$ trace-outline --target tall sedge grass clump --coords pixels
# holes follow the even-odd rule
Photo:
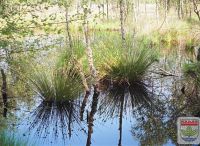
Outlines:
[[[127,83],[129,84],[133,82],[142,81],[146,73],[149,68],[157,59],[157,52],[156,54],[155,50],[146,48],[134,48],[130,45],[128,43],[127,48],[120,47],[117,52],[114,57],[113,55],[111,58],[107,58],[107,59],[103,67],[105,73],[107,78],[111,79],[115,82],[122,83]]]
[[[49,101],[62,102],[68,100],[74,99],[78,97],[80,92],[82,91],[82,84],[80,76],[76,68],[76,67],[69,63],[67,63],[67,64],[64,68],[56,69],[55,71],[49,72],[48,72],[44,70],[40,71],[36,71],[36,72],[32,74],[31,81],[34,88],[39,94],[44,101]]]
[[[3,146],[26,146],[27,144],[28,143],[15,138],[14,136],[9,135],[4,132],[0,132],[0,145]]]

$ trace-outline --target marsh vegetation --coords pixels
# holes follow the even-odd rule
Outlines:
[[[41,145],[53,145],[92,146],[107,145],[111,146],[154,145],[177,145],[176,121],[179,116],[200,116],[200,44],[200,3],[196,0],[190,1],[176,0],[172,1],[142,0],[100,0],[96,1],[82,0],[65,0],[55,1],[47,0],[43,1],[25,0],[0,0],[0,56],[1,78],[0,83],[1,89],[0,112],[0,145],[4,146]]]

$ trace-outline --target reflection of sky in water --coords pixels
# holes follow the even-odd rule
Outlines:
[[[28,130],[29,124],[31,120],[30,114],[25,113],[27,114],[23,117],[29,117],[24,119],[26,119],[27,120],[22,119],[20,124],[17,129],[18,129],[16,133],[15,134],[18,138],[26,140],[28,140],[28,145],[32,145],[33,144],[37,146],[81,146],[86,145],[87,138],[87,134],[81,129],[83,128],[86,132],[87,130],[87,124],[85,121],[80,124],[82,125],[74,124],[72,134],[71,140],[67,139],[65,140],[65,144],[62,135],[60,135],[55,139],[54,135],[49,134],[46,138],[41,137],[37,137],[37,135],[34,135],[34,131],[31,131],[30,136]],[[118,117],[111,119],[104,120],[104,117],[100,116],[97,111],[95,115],[94,120],[93,132],[92,137],[91,146],[116,146],[118,145],[119,135],[119,117]],[[132,113],[127,112],[125,116],[124,114],[123,120],[122,139],[122,146],[135,146],[139,145],[139,140],[138,140],[132,136],[131,131],[131,126],[133,126],[136,122],[134,118],[130,115]],[[53,128],[54,127],[50,126],[50,133],[54,133]],[[169,146],[174,145],[169,142],[164,146]],[[37,105],[39,105],[39,102],[37,102]],[[25,110],[24,107],[23,110]],[[20,115],[20,113],[17,114]]]
[[[38,137],[33,135],[33,131],[32,130],[31,135],[25,134],[25,137],[24,135],[24,131],[27,131],[28,127],[25,123],[30,121],[24,121],[23,124],[19,125],[17,133],[15,135],[25,140],[25,142],[28,138],[29,144],[34,144],[38,146],[50,146],[48,145],[56,146],[54,145],[62,146],[66,145],[67,146],[81,146],[86,145],[87,136],[84,132],[79,130],[81,129],[79,125],[77,125],[73,128],[74,130],[71,139],[66,139],[65,144],[63,143],[63,139],[61,135],[54,140],[54,136],[50,135],[46,138],[42,138],[38,139]],[[117,118],[112,119],[108,120],[107,119],[105,123],[98,115],[95,116],[94,127],[94,132],[92,136],[92,146],[117,146],[119,137],[119,129],[118,131],[119,125],[119,119]],[[132,120],[124,118],[123,121],[123,130],[122,145],[126,146],[130,146],[137,145],[139,144],[137,140],[133,137],[132,138],[131,129],[131,125],[134,124],[134,120]],[[88,126],[85,124],[81,124],[86,126]],[[87,127],[83,127],[86,129],[87,131]]]
[[[116,118],[112,120],[108,120],[105,124],[100,122],[101,121],[95,120],[94,125],[94,132],[92,136],[92,146],[117,146],[119,137],[118,122],[119,122],[118,118]],[[82,146],[86,144],[87,136],[87,135],[82,132],[76,132],[77,136],[73,135],[71,139],[70,140],[66,140],[66,142],[64,145],[62,137],[58,137],[57,140],[53,141],[53,143],[51,143],[52,140],[50,136],[51,141],[46,140],[43,138],[37,139],[39,138],[32,136],[34,135],[27,136],[23,136],[23,131],[28,128],[27,127],[26,125],[20,125],[18,129],[18,131],[15,135],[25,140],[25,141],[28,140],[29,141],[29,145],[33,144],[37,146],[56,146],[54,145],[61,146]],[[130,120],[125,120],[124,118],[123,123],[123,130],[122,145],[125,146],[135,146],[139,145],[139,141],[136,138],[132,137],[131,132],[130,133],[131,126],[134,122],[135,121],[130,122]],[[164,146],[173,146],[170,141]],[[97,116],[95,119],[98,118]]]

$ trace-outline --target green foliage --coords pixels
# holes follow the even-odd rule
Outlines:
[[[194,63],[190,63],[184,64],[183,69],[184,75],[187,77],[194,79],[197,84],[200,85],[200,62],[192,62]]]
[[[26,146],[27,144],[28,143],[21,140],[17,139],[13,136],[9,135],[4,132],[0,132],[0,145],[3,146]]]
[[[155,31],[157,32],[151,32],[153,33],[149,36],[145,36],[148,38],[147,41],[154,45],[155,45],[159,46],[157,45],[162,44],[164,46],[176,46],[178,43],[178,37],[179,33],[176,29],[172,28],[168,29],[167,31],[159,32]]]
[[[100,74],[103,74],[102,66],[108,58],[113,58],[118,54],[120,50],[116,49],[121,45],[121,40],[120,36],[118,32],[104,32],[98,31],[93,33],[95,33],[95,38],[91,45],[92,45],[94,57],[95,65],[99,70]]]
[[[76,61],[80,60],[82,62],[84,71],[87,73],[88,73],[88,67],[87,58],[85,54],[85,47],[82,40],[79,38],[77,37],[73,39],[72,44],[72,48],[71,48],[68,46],[62,53],[61,52],[59,56],[56,64],[57,68],[61,68],[66,66],[66,62],[68,66],[69,65],[71,64],[68,62],[76,63],[73,61],[78,60]]]
[[[60,53],[60,54],[56,63],[56,66],[59,70],[61,68],[62,69],[66,64],[67,62],[68,66],[71,58],[71,55],[69,51],[63,51],[63,53]]]
[[[195,51],[194,47],[198,44],[198,41],[194,38],[188,38],[186,41],[186,43],[185,50],[190,53],[191,53]]]

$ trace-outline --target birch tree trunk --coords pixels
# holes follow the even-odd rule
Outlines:
[[[184,5],[183,0],[180,0],[180,4],[181,12],[181,17],[183,20],[184,16],[184,10],[183,12],[184,8],[183,9]]]
[[[105,11],[104,0],[102,5],[103,15],[103,20],[105,20]]]
[[[86,8],[84,8],[84,19],[83,26],[85,39],[86,47],[86,51],[88,62],[90,68],[90,72],[92,76],[95,81],[95,85],[97,81],[97,74],[94,64],[93,58],[93,54],[91,46],[89,37],[89,33],[88,20],[87,21],[88,17],[87,19],[88,9]]]
[[[67,40],[68,37],[68,41],[66,41],[66,42],[68,46],[69,43],[70,49],[74,49],[72,47],[72,38],[70,33],[69,22],[69,16],[68,18],[69,14],[68,15],[69,10],[68,12],[69,8],[70,7],[66,6],[65,9],[66,14],[65,12],[66,23],[66,27],[67,35],[66,40]],[[71,51],[73,50],[69,50]]]
[[[198,8],[197,1],[195,0],[193,0],[194,11],[196,14],[200,22],[200,10],[198,10]]]
[[[137,23],[137,8],[135,0],[133,0],[133,12],[134,22]]]
[[[108,0],[106,0],[107,12],[106,16],[107,14],[107,20],[109,20],[109,4]]]
[[[159,4],[158,0],[156,0],[156,16],[157,22],[158,24],[159,16]]]
[[[73,55],[74,55],[73,52],[73,46],[72,39],[70,31],[69,22],[69,13],[68,15],[69,11],[69,6],[65,6],[65,11],[66,11],[65,15],[66,19],[66,26],[67,36],[66,41],[68,38],[67,46],[68,44],[70,48],[69,52],[70,50],[71,55]],[[77,58],[74,58],[74,56],[73,56],[73,60],[74,60],[76,64],[80,74],[83,85],[87,93],[88,91],[89,93],[89,90],[86,79],[84,74],[83,67],[81,61],[82,60],[77,60]]]
[[[147,4],[146,0],[145,1],[145,16],[147,16]]]
[[[125,35],[124,24],[124,0],[120,0],[119,4],[120,6],[120,17],[121,29],[121,33],[122,43],[124,44],[125,39]]]

